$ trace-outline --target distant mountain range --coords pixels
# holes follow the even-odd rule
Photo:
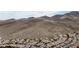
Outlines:
[[[57,39],[57,35],[66,35],[67,38],[66,39],[68,39],[68,40],[72,40],[72,42],[77,42],[77,39],[73,39],[76,40],[76,41],[74,41],[68,37],[70,37],[69,34],[71,34],[71,33],[77,33],[78,34],[79,33],[79,11],[72,11],[72,12],[70,12],[63,15],[55,15],[56,16],[48,17],[48,16],[37,17],[36,19],[35,17],[29,17],[29,18],[21,18],[21,19],[8,19],[8,20],[6,20],[5,21],[3,20],[3,21],[0,21],[0,36],[2,41],[3,40],[4,42],[1,41],[1,43],[0,44],[6,44],[4,45],[5,46],[7,45],[7,42],[10,45],[10,40],[15,40],[14,42],[12,41],[11,44],[13,44],[16,45],[19,44],[20,41],[24,40],[24,39],[26,40],[29,39],[29,40],[37,39],[38,42],[42,38],[42,40],[44,40],[44,39],[49,38],[48,40],[51,39],[53,40],[53,39],[56,40],[57,42],[60,42],[60,44],[58,43],[59,45],[57,45],[57,43],[52,43],[53,41],[50,44],[52,44],[51,47],[76,47],[79,46],[78,43],[72,43],[73,45],[71,45],[71,43],[70,43],[70,46],[68,42],[68,46],[66,46],[67,44],[66,45],[63,45],[62,46],[60,45],[62,41],[65,42],[65,41],[63,41],[65,39],[62,37],[62,41],[60,40],[58,41],[58,39]],[[16,43],[15,41],[17,41],[17,40],[21,40],[17,42],[17,44]],[[25,42],[25,43],[22,43],[28,45],[29,43],[28,44]],[[40,46],[35,46],[35,47],[41,47],[41,45]],[[50,47],[48,45],[46,46],[45,47]],[[32,47],[32,43],[30,45]],[[56,39],[54,39],[54,36]],[[44,46],[42,46],[43,48]],[[79,39],[79,36],[78,39]],[[40,41],[43,42],[43,41]],[[70,41],[67,41],[70,42]],[[35,43],[38,44],[38,43]],[[19,46],[20,47],[19,45],[17,47]],[[57,34],[55,35],[55,34]],[[35,41],[35,42],[37,42]],[[41,43],[41,44],[43,44]],[[63,44],[65,44],[63,43]],[[1,45],[3,47],[3,46]],[[53,46],[53,45],[55,45]],[[56,37],[55,36],[56,36]],[[73,37],[73,36],[72,37]],[[7,40],[7,41],[6,41]],[[9,42],[9,43],[8,42]],[[39,43],[40,43],[40,42]],[[45,43],[44,43],[45,44]],[[77,46],[76,46],[77,45]],[[23,47],[23,46],[22,46]]]

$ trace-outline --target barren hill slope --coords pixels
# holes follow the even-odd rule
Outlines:
[[[65,14],[63,15],[58,17],[58,14],[56,18],[56,15],[52,17],[45,16],[36,18],[32,17],[28,18],[23,18],[18,20],[14,19],[10,19],[5,21],[1,21],[0,24],[0,47],[28,47],[26,48],[33,47],[79,47],[79,41],[78,43],[79,39],[79,17],[77,15],[79,15],[79,14],[76,15],[75,13],[79,13],[77,12],[73,11],[75,12],[71,12],[67,14]]]

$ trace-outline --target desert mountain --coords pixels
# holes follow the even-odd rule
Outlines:
[[[9,19],[4,21],[0,21],[0,45],[3,47],[7,46],[9,44],[8,48],[9,47],[13,46],[18,47],[75,47],[79,46],[79,43],[75,43],[78,41],[79,37],[77,36],[77,39],[75,35],[78,35],[79,35],[78,32],[79,34],[79,12],[77,11],[72,11],[72,12],[64,14],[65,15],[56,15],[51,17],[45,16],[40,17],[36,18],[35,17],[23,18],[16,20],[18,19]],[[29,41],[32,40],[32,42]],[[22,46],[20,45],[21,43],[22,45]],[[74,38],[69,38],[72,37]],[[28,43],[29,42],[31,43]]]

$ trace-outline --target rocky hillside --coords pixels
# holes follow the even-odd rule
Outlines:
[[[5,48],[62,48],[60,47],[67,48],[74,48],[79,47],[79,12],[77,11],[72,11],[72,12],[64,14],[65,15],[57,15],[50,17],[46,16],[38,17],[39,18],[32,17],[28,18],[14,19],[9,19],[4,21],[0,21],[0,47]]]

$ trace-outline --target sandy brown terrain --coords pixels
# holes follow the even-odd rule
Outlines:
[[[36,18],[32,17],[28,18],[17,19],[19,20],[15,19],[11,19],[3,21],[0,21],[0,47],[3,48],[78,48],[79,46],[79,12],[75,11],[72,11],[72,12],[64,14],[65,15],[56,15],[51,17],[45,16],[40,17]]]

